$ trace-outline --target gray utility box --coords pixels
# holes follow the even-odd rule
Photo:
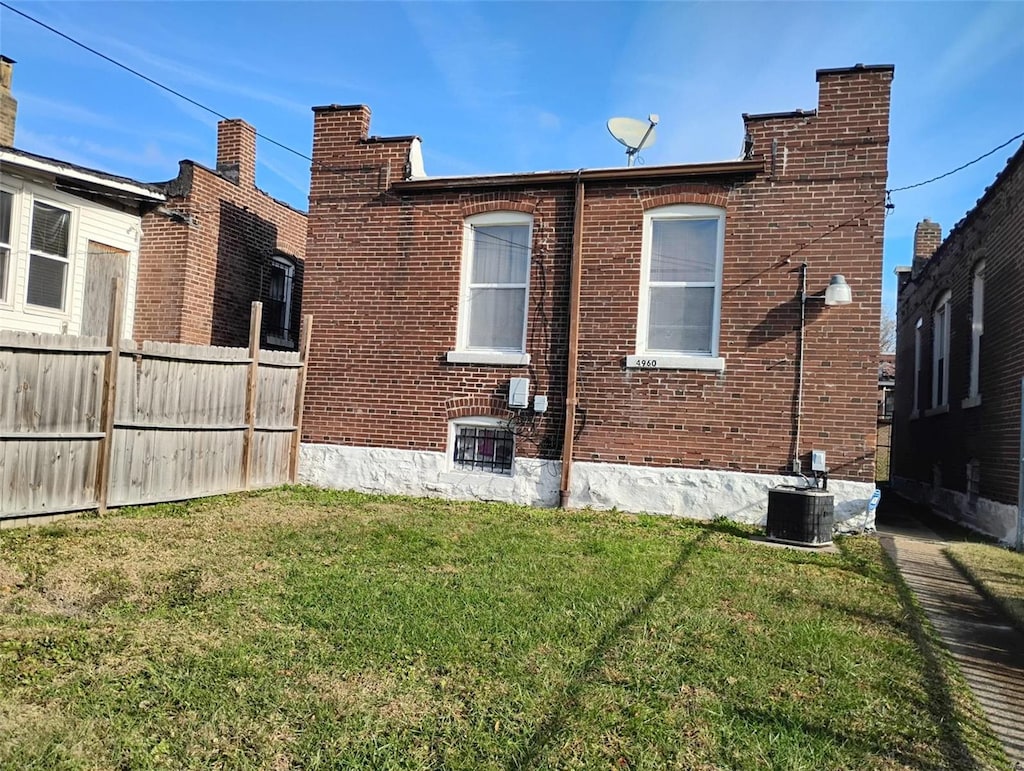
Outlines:
[[[834,500],[832,495],[819,489],[781,486],[769,490],[766,535],[769,540],[808,546],[829,546],[832,542]]]

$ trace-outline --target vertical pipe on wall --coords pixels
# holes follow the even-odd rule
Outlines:
[[[1018,513],[1016,535],[1016,548],[1018,552],[1024,551],[1024,377],[1021,382],[1020,421],[1020,439],[1018,448],[1019,460],[1018,501]]]
[[[575,422],[577,403],[577,380],[581,284],[583,215],[585,188],[578,173],[575,189],[573,242],[570,271],[571,276],[569,303],[569,330],[567,372],[561,478],[559,505],[563,508],[568,508],[572,461],[574,446]]]
[[[806,278],[808,266],[808,262],[802,262],[801,267],[800,311],[799,342],[797,364],[797,398],[794,419],[794,448],[790,471],[794,473],[801,473],[800,448],[802,412],[802,398],[804,375],[805,334],[807,289],[807,282]]]

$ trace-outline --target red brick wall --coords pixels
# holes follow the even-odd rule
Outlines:
[[[892,475],[932,485],[937,467],[943,488],[966,493],[966,466],[973,458],[980,463],[979,496],[1015,506],[1019,479],[1020,380],[1024,375],[1024,272],[1021,267],[1024,253],[1024,147],[1018,151],[975,209],[953,230],[934,255],[899,292],[898,309],[897,370]],[[949,412],[925,414],[931,404],[933,313],[935,301],[948,289],[951,293],[949,380]],[[969,393],[973,271],[981,258],[985,260],[984,319],[980,365],[981,404],[970,408],[962,403]],[[914,369],[914,332],[917,319],[922,318],[921,414],[912,420]]]
[[[823,448],[837,477],[871,481],[875,446],[883,210],[887,152],[890,67],[819,73],[821,99],[817,114],[748,117],[746,123],[766,172],[746,181],[700,180],[668,185],[635,180],[588,184],[584,212],[577,459],[649,465],[775,472],[786,470],[793,452],[800,261],[809,262],[809,292],[821,293],[833,273],[844,273],[854,292],[854,304],[825,310],[820,300],[810,300],[808,310],[802,455]],[[549,395],[549,411],[521,428],[533,441],[518,443],[520,454],[559,458],[566,361],[568,277],[572,243],[573,179],[541,185],[396,195],[387,184],[402,178],[411,140],[367,140],[369,113],[365,107],[318,109],[315,121],[305,307],[317,317],[304,426],[305,441],[443,451],[453,406],[466,399],[503,400],[509,377],[530,376],[532,393]],[[624,359],[635,351],[643,215],[646,208],[682,202],[711,204],[727,209],[720,351],[727,361],[724,373],[671,370],[625,370]],[[534,215],[527,349],[533,359],[529,368],[447,364],[444,354],[455,347],[463,217],[487,208],[525,210]]]
[[[278,250],[297,258],[296,283],[292,328],[297,339],[306,237],[306,216],[254,187],[255,153],[255,131],[242,121],[223,121],[219,129],[218,172],[185,160],[178,178],[167,185],[168,199],[163,208],[144,216],[135,317],[135,338],[201,344],[247,346],[251,301],[267,299],[268,272],[272,255]]]

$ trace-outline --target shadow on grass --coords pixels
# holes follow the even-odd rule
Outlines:
[[[935,633],[923,622],[923,612],[917,604],[912,591],[901,575],[888,550],[883,550],[883,559],[888,578],[896,589],[905,617],[905,629],[914,641],[924,661],[923,682],[928,697],[927,708],[940,734],[940,750],[946,762],[945,767],[970,771],[984,767],[975,756],[961,726],[961,719],[972,717],[962,715],[957,708],[943,655],[943,651]],[[984,734],[984,729],[979,727],[979,732]]]
[[[590,676],[595,672],[606,655],[618,641],[648,610],[653,603],[679,575],[683,567],[698,550],[699,546],[709,539],[712,528],[708,528],[681,547],[679,553],[658,582],[654,585],[626,611],[618,621],[603,633],[572,677],[561,698],[553,704],[548,716],[538,727],[519,752],[508,762],[507,769],[527,769],[535,764],[550,741],[564,729],[566,719],[579,705],[581,694]]]

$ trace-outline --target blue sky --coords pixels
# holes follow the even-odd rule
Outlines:
[[[429,176],[604,167],[625,164],[623,149],[605,131],[607,117],[661,115],[657,143],[642,154],[647,164],[701,162],[737,158],[742,142],[741,114],[816,107],[815,69],[866,63],[894,63],[889,188],[916,183],[969,161],[1024,130],[1024,3],[582,3],[389,3],[10,2],[13,6],[230,117],[244,118],[265,135],[309,155],[313,105],[365,103],[373,110],[372,134],[421,136]],[[145,181],[169,180],[183,157],[213,165],[217,118],[146,83],[5,9],[0,9],[0,51],[15,60],[14,93],[19,102],[17,147]],[[1018,141],[950,179],[892,196],[896,208],[887,220],[883,304],[895,304],[894,266],[910,263],[914,224],[925,216],[941,223],[945,233],[971,208],[1016,148]],[[261,140],[257,173],[259,187],[305,210],[309,162]]]

